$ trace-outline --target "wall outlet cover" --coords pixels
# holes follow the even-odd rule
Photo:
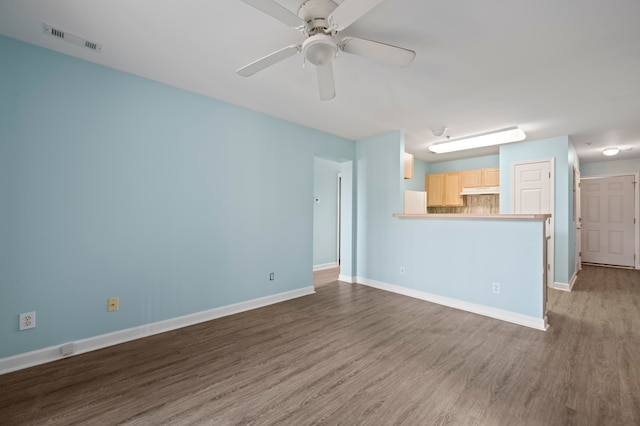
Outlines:
[[[19,329],[20,331],[34,328],[36,327],[36,313],[37,312],[34,311],[20,314],[19,319]]]
[[[116,311],[119,309],[119,298],[117,297],[113,297],[115,298],[109,298],[108,301],[108,310],[109,312]]]

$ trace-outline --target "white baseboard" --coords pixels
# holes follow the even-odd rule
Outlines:
[[[554,287],[552,288],[563,291],[571,292],[574,285],[577,280],[578,274],[579,273],[575,272],[574,273],[569,283],[564,283],[554,282]]]
[[[188,326],[226,316],[235,314],[270,305],[315,293],[313,286],[255,299],[174,318],[92,337],[72,342],[65,342],[58,345],[0,359],[0,374],[6,373],[80,354],[141,338]],[[67,343],[75,343],[75,350],[73,354],[65,356],[61,356],[61,346]]]
[[[345,275],[340,274],[338,278],[338,281],[341,281],[349,283],[356,283],[356,277]]]
[[[360,277],[356,277],[356,282],[365,285],[375,288],[407,296],[453,308],[520,325],[544,331],[546,331],[548,327],[547,319],[533,317],[512,312],[442,296],[424,292],[417,290]]]
[[[333,268],[338,267],[338,263],[336,262],[333,262],[329,263],[314,265],[313,267],[313,271],[315,271]]]

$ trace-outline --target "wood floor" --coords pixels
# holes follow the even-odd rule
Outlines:
[[[640,425],[640,271],[588,267],[582,271],[572,293],[550,290],[550,330],[542,332],[362,286],[337,282],[320,286],[313,295],[0,376],[0,425],[194,425],[309,425],[313,424],[420,425],[445,424],[507,425]]]
[[[339,274],[339,269],[341,269],[337,266],[333,268],[329,268],[318,270],[313,272],[313,283],[315,288],[325,285],[333,283],[338,280]]]

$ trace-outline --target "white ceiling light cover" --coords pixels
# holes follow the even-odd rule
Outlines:
[[[520,141],[524,140],[526,137],[526,133],[517,127],[486,134],[445,142],[429,146],[429,151],[436,153],[445,153],[490,146],[497,145]]]

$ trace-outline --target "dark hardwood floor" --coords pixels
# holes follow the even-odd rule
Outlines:
[[[395,424],[418,425],[444,424],[505,425],[640,425],[640,271],[587,267],[582,271],[572,293],[550,290],[550,330],[543,332],[358,285],[335,282],[317,287],[317,294],[0,376],[0,425],[161,425],[222,425]]]

